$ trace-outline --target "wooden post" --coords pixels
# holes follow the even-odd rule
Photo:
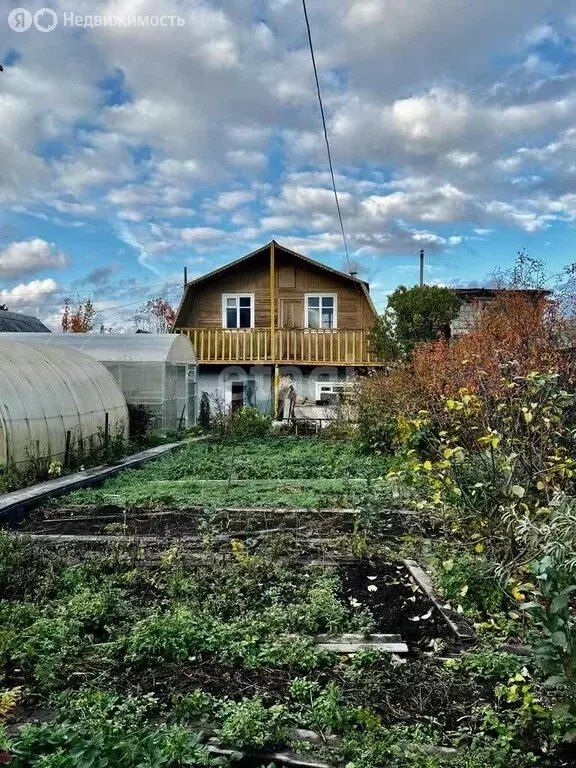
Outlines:
[[[104,441],[104,446],[106,450],[108,448],[109,438],[109,414],[107,411],[105,414]]]
[[[64,462],[64,467],[68,467],[70,462],[70,458],[71,436],[71,432],[69,429],[66,433],[65,451]]]
[[[276,301],[275,276],[275,241],[272,240],[270,246],[270,327],[271,349],[271,362],[274,367],[273,376],[273,396],[272,400],[273,408],[273,416],[275,420],[278,416],[279,382],[279,374],[278,367],[276,363]]]

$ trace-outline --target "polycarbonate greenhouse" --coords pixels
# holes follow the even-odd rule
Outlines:
[[[36,460],[58,460],[63,462],[67,453],[83,456],[102,445],[105,435],[127,438],[129,425],[126,401],[115,380],[101,363],[75,350],[55,347],[43,348],[0,336],[0,465],[13,464],[20,468]]]
[[[193,427],[196,423],[196,388],[197,366],[193,346],[186,336],[175,334],[120,334],[29,333],[10,335],[18,340],[47,347],[59,346],[79,350],[101,362],[117,381],[128,403],[134,405],[143,404],[151,410],[153,417],[152,429],[157,432]]]

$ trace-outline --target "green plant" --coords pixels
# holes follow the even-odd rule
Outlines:
[[[245,699],[239,702],[230,703],[224,710],[224,721],[218,733],[222,743],[240,749],[262,749],[280,744],[286,740],[286,731],[287,711],[283,705],[277,704],[266,706],[260,697]]]
[[[252,438],[259,437],[264,437],[271,433],[272,425],[272,420],[270,416],[262,413],[255,408],[250,406],[244,406],[233,414],[233,422],[232,426],[233,434],[238,437],[248,437]]]
[[[452,552],[449,557],[437,563],[436,570],[436,582],[443,595],[455,607],[459,605],[465,610],[473,614],[479,614],[490,616],[500,611],[504,607],[507,597],[502,585],[495,572],[495,565],[479,553],[471,553],[466,551]],[[444,551],[449,552],[446,547]]]
[[[200,403],[198,419],[198,423],[201,428],[206,431],[209,431],[211,427],[211,409],[209,396],[207,392],[202,392]]]
[[[576,625],[575,606],[576,584],[566,584],[566,574],[557,568],[552,558],[548,556],[532,564],[532,572],[537,582],[537,586],[533,591],[533,600],[522,606],[532,617],[535,624],[543,630],[544,638],[536,645],[536,658],[546,677],[547,686],[560,691],[563,701],[555,710],[555,714],[561,716],[564,722],[565,730],[561,737],[566,741],[576,741]]]

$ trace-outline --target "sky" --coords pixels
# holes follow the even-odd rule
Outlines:
[[[34,15],[43,5],[0,0],[0,209],[0,300],[13,310],[34,314],[56,328],[64,295],[96,302],[97,322],[127,330],[139,305],[159,294],[179,303],[184,265],[191,279],[273,240],[341,270],[347,267],[329,174],[301,0],[55,0],[47,5],[57,14],[27,29],[11,30],[9,13],[23,4]],[[545,262],[551,275],[576,259],[576,0],[307,0],[342,211],[353,267],[368,281],[378,310],[398,284],[412,285],[418,280],[418,251],[425,248],[427,283],[459,286],[487,285],[496,269],[509,267],[520,249]]]

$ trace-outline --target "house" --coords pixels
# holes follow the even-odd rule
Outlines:
[[[376,314],[367,283],[350,274],[333,269],[272,241],[247,255],[186,284],[174,327],[175,332],[187,335],[192,341],[198,361],[198,395],[205,393],[217,404],[232,408],[250,405],[281,418],[291,414],[315,419],[321,415],[320,406],[341,390],[356,372],[379,364],[370,350],[369,335]]]
[[[473,287],[471,288],[454,288],[453,291],[461,298],[462,302],[458,315],[451,323],[450,336],[455,337],[462,336],[474,327],[482,311],[488,307],[495,299],[502,295],[519,294],[528,299],[535,302],[550,295],[551,291],[543,289],[509,289],[497,288]]]

